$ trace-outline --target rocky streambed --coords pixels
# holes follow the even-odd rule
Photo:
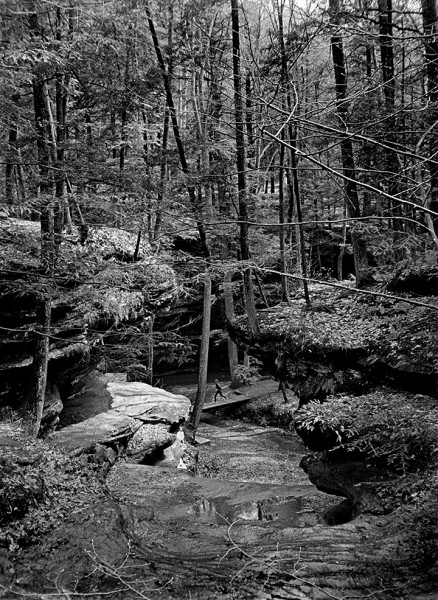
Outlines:
[[[426,578],[412,568],[404,543],[404,533],[394,528],[391,518],[362,515],[353,520],[339,498],[318,491],[298,465],[306,450],[295,433],[214,414],[206,416],[199,430],[199,460],[197,476],[184,467],[184,452],[174,451],[181,443],[176,425],[181,425],[181,408],[187,401],[180,395],[166,394],[166,411],[153,400],[153,389],[146,385],[142,400],[120,387],[109,384],[119,399],[113,406],[115,421],[107,427],[108,413],[103,413],[105,426],[97,435],[94,415],[87,423],[74,425],[54,436],[54,442],[77,454],[73,441],[75,430],[84,450],[90,452],[94,443],[100,457],[122,439],[115,427],[123,415],[123,435],[154,427],[167,428],[165,443],[171,452],[160,456],[146,447],[145,457],[154,457],[153,464],[138,464],[137,443],[132,452],[129,440],[117,461],[110,470],[102,490],[66,513],[61,521],[35,544],[15,556],[14,564],[0,562],[0,597],[46,597],[46,593],[57,597],[126,598],[207,600],[258,599],[262,600],[291,599],[403,598],[411,600],[430,597]],[[136,392],[141,392],[141,386],[134,384]]]
[[[385,597],[379,579],[383,557],[374,551],[370,557],[370,542],[380,527],[367,518],[334,526],[340,499],[320,492],[310,484],[298,465],[304,449],[298,437],[273,427],[262,427],[235,420],[210,417],[209,422],[201,424],[199,434],[211,442],[200,447],[199,475],[193,478],[187,472],[140,465],[117,464],[108,478],[108,487],[120,506],[130,507],[124,513],[124,525],[129,538],[136,541],[136,552],[152,563],[154,570],[169,579],[165,590],[155,590],[155,598],[324,598],[367,597],[371,593]],[[127,563],[135,570],[135,560],[130,558]]]

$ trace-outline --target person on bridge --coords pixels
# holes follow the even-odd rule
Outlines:
[[[218,394],[219,395],[224,399],[227,397],[223,394],[222,389],[217,379],[215,381],[216,390],[214,396],[214,402],[216,402]]]

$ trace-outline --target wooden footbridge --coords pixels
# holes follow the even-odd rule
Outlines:
[[[236,390],[230,390],[226,388],[222,388],[226,398],[220,398],[215,402],[211,400],[205,403],[202,412],[210,412],[229,407],[242,405],[252,400],[259,398],[263,395],[276,392],[278,389],[278,383],[270,379],[261,380],[250,386],[243,387]]]
[[[221,398],[220,397],[220,401],[212,402],[205,403],[202,412],[210,412],[224,408],[232,406],[236,406],[244,404],[248,402],[253,399],[253,398],[245,394],[233,391],[227,393],[225,399]]]

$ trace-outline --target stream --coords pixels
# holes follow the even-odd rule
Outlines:
[[[204,496],[191,508],[192,518],[206,522],[231,522],[235,520],[257,521],[278,521],[279,525],[291,527],[309,527],[319,524],[336,525],[350,520],[350,511],[341,498],[323,493],[310,483],[306,474],[299,465],[302,458],[308,451],[295,431],[285,431],[280,428],[255,424],[246,420],[233,418],[231,410],[203,413],[196,437],[199,444],[198,477],[227,481],[228,492],[221,495]],[[169,386],[171,391],[192,398],[196,390],[196,383],[186,376],[183,384]],[[240,484],[246,484],[244,497],[237,499]],[[214,393],[214,385],[208,384],[207,401]],[[234,499],[232,482],[236,482],[236,495]],[[214,374],[208,378],[210,382],[216,378]]]
[[[211,407],[215,387],[210,378],[207,397],[208,411],[204,412],[196,436],[199,454],[197,475],[171,461],[166,463],[166,457],[149,464],[121,459],[109,470],[105,482],[109,499],[94,503],[87,508],[88,512],[72,519],[56,535],[63,539],[76,540],[82,558],[84,544],[91,544],[99,560],[103,556],[108,565],[121,565],[128,575],[139,572],[138,581],[154,583],[157,594],[153,598],[195,600],[245,600],[310,599],[364,597],[357,593],[380,585],[380,579],[374,576],[376,565],[380,568],[381,558],[375,551],[374,521],[360,517],[351,521],[351,509],[342,498],[323,493],[311,484],[299,464],[307,450],[295,431],[266,425],[262,415],[268,403],[284,401],[274,381],[262,380],[244,392],[251,407],[248,411],[241,405],[236,414],[236,405]],[[192,398],[196,385],[188,377],[171,385],[164,383],[170,391]],[[95,380],[87,392],[97,403],[86,407],[90,411],[102,411],[108,392],[100,397]],[[87,424],[73,424],[82,435],[89,434],[94,442],[96,437],[95,421],[92,416]],[[135,398],[126,393],[117,398],[134,414],[137,406]],[[60,569],[57,550],[48,569],[52,573]],[[224,376],[219,380],[227,396],[229,392]],[[106,377],[100,377],[101,388],[106,390]],[[115,410],[105,412],[104,425]],[[364,575],[364,551],[369,564]],[[146,432],[149,437],[151,427],[167,427],[148,424]],[[71,444],[72,430],[64,435]],[[351,575],[353,570],[360,575],[353,581]],[[258,424],[248,418],[250,414],[257,417]],[[82,414],[82,406],[76,406],[77,415]],[[49,542],[58,548],[58,538]],[[299,402],[290,397],[291,406]],[[184,399],[184,411],[189,408]],[[70,554],[64,558],[70,562]]]
[[[339,508],[342,499],[318,491],[309,481],[303,470],[299,467],[299,463],[306,450],[295,432],[285,432],[278,428],[261,426],[228,418],[212,417],[208,415],[208,422],[201,423],[198,432],[201,437],[209,440],[210,444],[201,446],[199,454],[198,476],[253,484],[254,499],[251,495],[251,486],[248,486],[248,494],[244,502],[220,498],[201,505],[199,510],[201,515],[214,513],[218,522],[222,519],[231,522],[237,519],[242,520],[276,521],[289,527],[307,527],[319,524],[337,524],[349,520],[349,515]],[[266,499],[260,499],[259,493],[261,485],[269,491]]]
[[[230,523],[237,520],[244,521],[271,522],[271,526],[300,528],[318,525],[335,525],[347,522],[351,517],[351,508],[341,498],[323,493],[310,483],[306,474],[299,466],[302,458],[308,451],[295,431],[264,425],[262,416],[259,424],[241,416],[245,409],[240,408],[239,419],[232,416],[237,407],[229,406],[210,412],[204,412],[196,436],[199,451],[197,476],[194,481],[197,491],[189,502],[182,502],[178,491],[181,481],[166,483],[168,474],[163,479],[163,485],[174,489],[176,504],[168,507],[168,516],[187,519],[193,523]],[[94,428],[93,415],[105,412],[110,396],[106,388],[106,376],[91,378],[83,392],[75,400],[66,412],[71,421],[83,421],[84,414],[90,417]],[[168,391],[193,399],[196,393],[197,374],[185,372],[167,377],[163,382]],[[245,394],[254,399],[275,398],[283,404],[282,393],[277,391],[277,384],[269,380],[261,380],[246,390]],[[214,379],[218,379],[226,396],[230,395],[226,374],[218,371],[209,373],[206,403],[211,405],[215,389]],[[298,406],[298,399],[290,397],[292,409]],[[146,467],[142,464],[139,470],[144,472]]]

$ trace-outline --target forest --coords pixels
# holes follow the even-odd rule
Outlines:
[[[302,284],[308,305],[310,280],[355,278],[357,288],[386,283],[398,272],[427,270],[437,264],[438,174],[436,124],[438,85],[437,7],[433,0],[419,4],[403,2],[309,4],[304,6],[283,0],[235,3],[217,2],[107,2],[92,4],[77,2],[6,2],[2,8],[2,122],[2,218],[40,222],[39,278],[32,277],[38,291],[40,327],[50,332],[50,308],[61,276],[73,286],[90,268],[92,229],[117,228],[137,236],[137,248],[121,260],[137,262],[142,241],[161,260],[186,271],[186,280],[177,283],[190,289],[203,285],[207,307],[212,283],[232,290],[233,282],[241,277],[241,308],[247,314],[252,334],[258,333],[256,302],[267,304],[262,282],[281,282],[276,300],[287,302],[291,290]],[[3,279],[19,278],[16,268],[35,267],[36,252],[23,232],[15,234],[13,221],[5,222],[14,264],[4,257]],[[127,274],[114,268],[104,281],[114,295],[112,310],[117,321],[139,301],[135,294],[116,287]],[[74,250],[67,266],[58,259],[63,245]],[[204,313],[205,331],[209,330],[209,315]]]
[[[228,386],[252,397],[247,385],[274,378],[281,400],[277,407],[241,409],[243,417],[298,433],[313,453],[338,452],[334,462],[365,457],[368,481],[378,481],[383,469],[399,482],[379,495],[379,515],[401,508],[409,485],[419,503],[410,528],[426,531],[430,556],[438,556],[438,527],[427,520],[425,507],[436,493],[436,475],[425,476],[438,450],[438,435],[433,424],[438,384],[438,7],[434,0],[39,0],[3,0],[0,11],[0,436],[10,437],[11,423],[19,424],[32,445],[75,421],[62,412],[90,385],[90,373],[124,373],[125,381],[166,388],[166,376],[194,372],[196,381],[184,436],[194,445],[203,410],[212,393],[212,377],[221,368]],[[325,474],[309,459],[302,467],[320,490],[346,497],[356,517],[367,503],[348,487],[332,492],[325,453]],[[0,482],[0,509],[15,515],[6,485]],[[0,575],[2,545],[17,550],[21,533],[0,538]],[[50,463],[49,490],[56,460],[46,448],[43,461]],[[105,457],[115,448],[113,438],[103,443]],[[36,491],[22,512],[41,500]],[[202,471],[210,478],[217,457]],[[420,488],[429,481],[420,503]]]

